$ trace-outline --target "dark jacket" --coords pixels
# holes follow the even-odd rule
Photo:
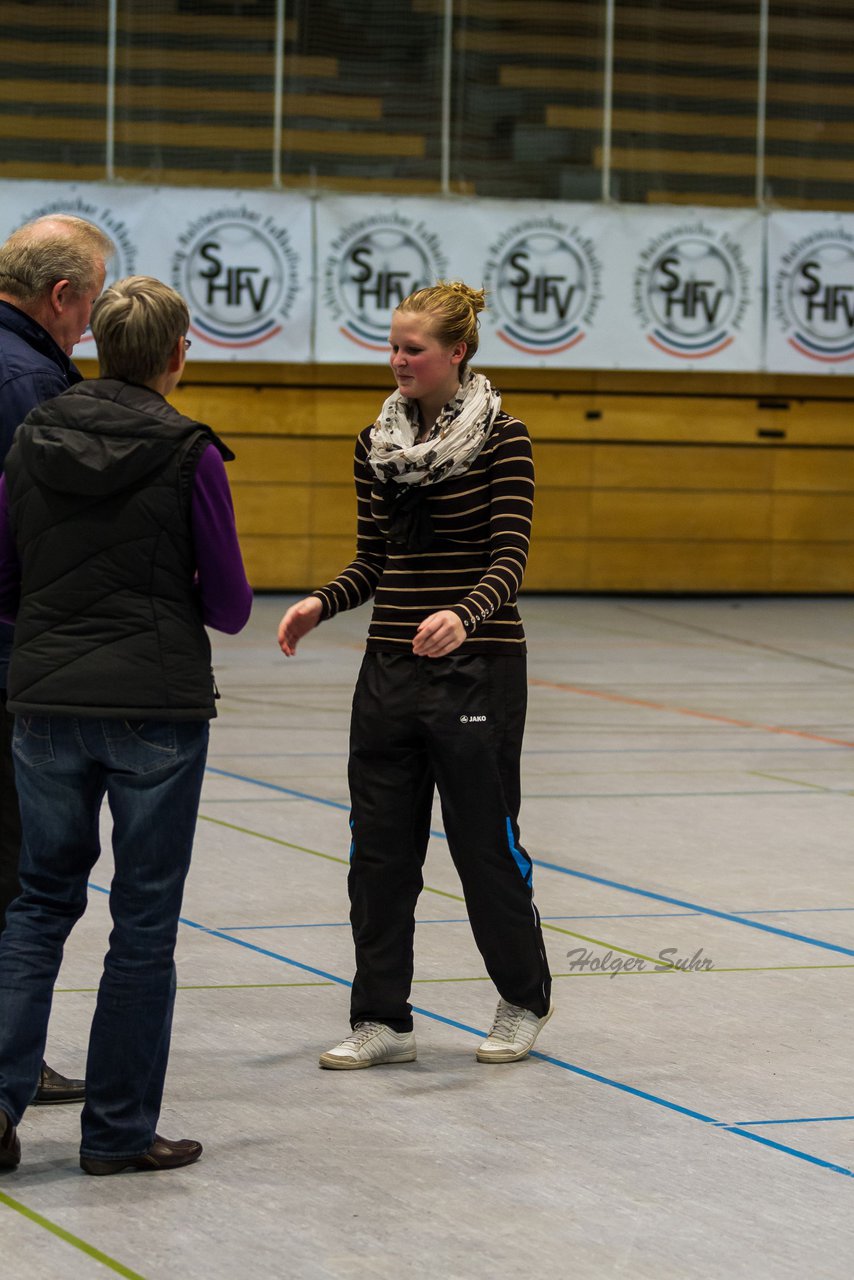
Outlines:
[[[193,586],[196,563],[191,526],[191,498],[195,467],[204,448],[212,442],[226,459],[234,456],[210,429],[181,415],[153,390],[109,379],[82,383],[30,413],[7,456],[5,472],[11,525],[21,560],[21,594],[8,687],[8,709],[17,712],[179,720],[211,718],[215,713],[210,647]]]
[[[15,431],[30,411],[45,400],[56,396],[83,379],[82,375],[45,329],[12,304],[0,300],[0,472],[12,441]],[[14,628],[0,622],[0,689],[5,688]]]

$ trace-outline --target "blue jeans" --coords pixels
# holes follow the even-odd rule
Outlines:
[[[109,898],[113,925],[90,1033],[81,1153],[96,1158],[127,1158],[145,1153],[155,1138],[167,1065],[175,991],[174,951],[185,880],[189,868],[209,735],[209,722],[133,721],[18,714],[13,743],[23,831],[20,871],[21,893],[9,909],[0,944],[0,1106],[16,1125],[37,1088],[54,986],[67,936],[86,908],[88,875],[100,855],[99,816],[105,794],[112,814],[115,871]]]

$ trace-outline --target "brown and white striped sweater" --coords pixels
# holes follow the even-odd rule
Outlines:
[[[375,476],[368,464],[370,426],[357,437],[354,464],[358,519],[356,557],[334,580],[314,593],[323,603],[322,620],[376,597],[366,646],[369,651],[410,651],[419,622],[438,610],[450,609],[460,617],[468,634],[458,652],[525,653],[525,636],[515,601],[527,563],[533,507],[534,477],[531,442],[525,425],[501,411],[484,447],[466,474],[423,488],[436,536],[429,551],[416,553],[386,541],[386,518],[380,501],[371,499]]]

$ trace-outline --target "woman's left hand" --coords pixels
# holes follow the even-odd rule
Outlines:
[[[442,610],[430,615],[421,622],[413,641],[413,651],[415,655],[432,658],[444,656],[452,652],[460,646],[464,640],[466,633],[462,622],[456,614],[449,610]]]

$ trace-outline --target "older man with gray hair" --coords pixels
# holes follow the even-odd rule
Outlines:
[[[59,214],[36,219],[16,230],[0,248],[0,466],[1,470],[17,427],[32,409],[83,379],[69,357],[88,326],[92,305],[104,286],[106,264],[115,250],[112,241],[96,225],[77,217]],[[11,749],[14,717],[6,711],[6,682],[14,628],[0,622],[0,933],[5,925],[5,911],[19,892],[18,872],[21,840],[19,811]],[[82,1102],[85,1082],[68,1079],[43,1064],[35,1103]]]

